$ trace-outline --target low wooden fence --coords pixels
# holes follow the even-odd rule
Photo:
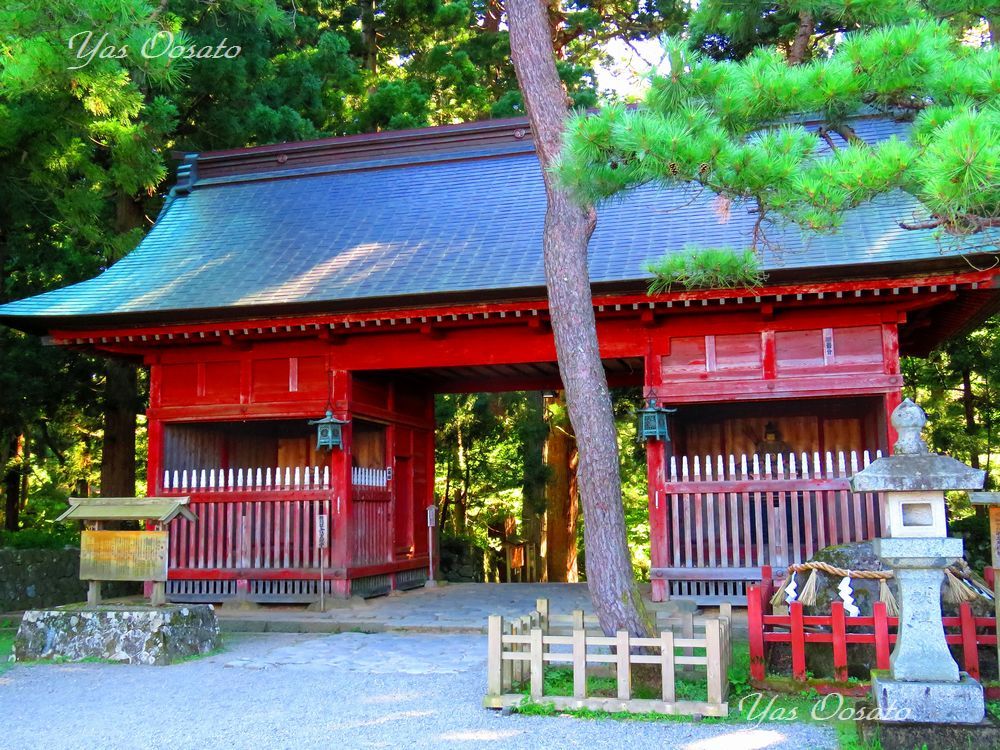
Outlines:
[[[728,670],[731,659],[730,622],[729,617],[707,618],[661,616],[656,619],[662,630],[657,637],[637,638],[622,630],[611,637],[590,630],[597,622],[578,610],[571,615],[549,615],[546,600],[539,600],[538,608],[529,615],[511,620],[496,615],[489,617],[486,707],[495,708],[519,705],[525,696],[516,690],[526,684],[531,701],[553,704],[557,709],[585,708],[612,712],[655,713],[685,715],[728,716]],[[660,694],[658,699],[634,697],[633,681],[634,665],[658,666]],[[573,696],[545,694],[545,668],[552,664],[566,664],[572,669]],[[588,694],[588,666],[612,667],[616,682],[616,695],[603,697]],[[696,668],[704,677],[706,700],[678,700],[676,690],[678,671],[695,673]],[[685,633],[679,636],[674,632],[675,625],[686,631],[703,630],[701,637]]]
[[[664,470],[662,486],[653,488],[651,514],[660,516],[665,545],[653,540],[654,556],[651,579],[664,581],[668,595],[708,605],[743,602],[747,585],[759,580],[763,566],[781,568],[810,559],[816,551],[827,546],[878,538],[883,528],[883,498],[877,493],[853,493],[848,479],[873,460],[869,453],[849,452],[769,456],[713,456],[671,457]]]
[[[830,615],[805,615],[802,602],[794,602],[789,605],[787,614],[773,614],[770,603],[773,590],[770,579],[748,588],[748,630],[752,681],[765,687],[769,676],[767,670],[767,649],[770,644],[789,644],[791,652],[791,677],[804,683],[808,679],[806,649],[808,644],[822,644],[832,649],[834,680],[840,682],[848,680],[848,650],[859,645],[875,647],[875,669],[889,669],[892,646],[897,640],[898,618],[888,616],[884,602],[874,602],[872,616],[847,617],[842,602],[833,602]],[[997,620],[993,617],[976,617],[968,601],[959,606],[959,615],[941,618],[949,645],[958,646],[960,668],[977,680],[981,679],[980,648],[990,647],[997,652]]]

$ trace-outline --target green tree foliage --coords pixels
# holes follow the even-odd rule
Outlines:
[[[1000,89],[1000,50],[959,45],[942,23],[923,21],[849,35],[830,57],[791,67],[777,50],[761,48],[741,62],[717,62],[675,43],[670,48],[670,72],[654,79],[641,109],[609,107],[594,115],[578,114],[570,124],[557,175],[583,202],[603,200],[623,190],[648,182],[702,186],[729,201],[747,201],[755,206],[758,219],[753,238],[754,250],[764,242],[767,223],[777,218],[811,231],[835,230],[847,210],[898,188],[916,197],[927,210],[926,220],[901,224],[906,227],[939,227],[955,235],[970,235],[1000,224],[1000,162],[998,96]],[[847,119],[866,107],[914,119],[911,138],[870,144],[857,137]],[[818,134],[781,120],[802,112],[818,112],[826,124]],[[825,137],[833,147],[823,154],[818,147]],[[837,146],[830,133],[841,134],[847,142]]]

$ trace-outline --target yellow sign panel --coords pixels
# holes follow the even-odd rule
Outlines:
[[[81,537],[81,557],[80,576],[81,580],[104,581],[167,581],[168,531],[98,531],[84,530]]]

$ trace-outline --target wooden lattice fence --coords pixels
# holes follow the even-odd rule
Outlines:
[[[532,701],[553,704],[558,710],[584,708],[614,712],[653,713],[713,716],[728,716],[728,670],[731,659],[729,607],[724,608],[717,618],[696,617],[691,613],[676,615],[657,612],[658,636],[636,639],[623,630],[610,637],[596,629],[597,619],[577,610],[571,615],[549,615],[547,600],[539,600],[537,610],[523,617],[508,619],[496,615],[489,617],[486,707],[497,708],[519,705],[525,697],[524,688]],[[660,681],[659,698],[634,698],[633,677],[636,665],[654,665]],[[569,665],[572,671],[572,696],[546,694],[545,667],[558,664]],[[617,693],[613,696],[590,695],[588,677],[609,669],[615,679]],[[677,684],[679,672],[686,679],[704,681],[706,700],[678,699]]]

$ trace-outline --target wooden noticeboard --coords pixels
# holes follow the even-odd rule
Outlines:
[[[80,579],[92,581],[167,581],[168,531],[104,531],[84,530],[81,536],[81,556]]]

